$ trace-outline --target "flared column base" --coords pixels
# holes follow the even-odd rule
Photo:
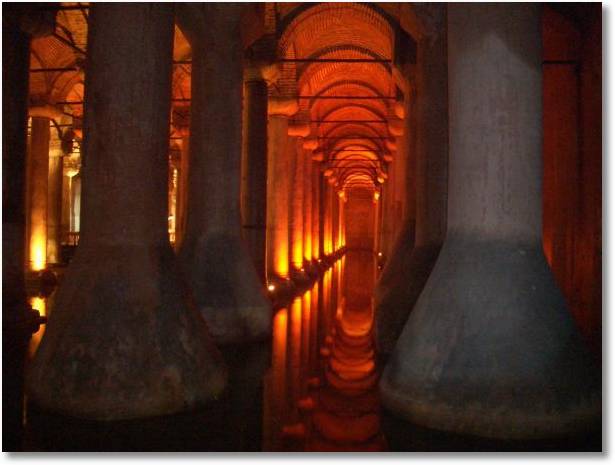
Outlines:
[[[189,409],[214,399],[225,388],[226,372],[222,358],[212,342],[202,318],[189,303],[185,286],[179,281],[173,253],[167,243],[159,246],[113,245],[88,247],[84,244],[80,247],[55,297],[44,337],[27,373],[27,393],[30,401],[43,409],[66,415],[97,420],[117,420],[170,414]]]
[[[601,372],[584,345],[544,257],[540,243],[525,244],[502,240],[478,240],[472,237],[449,233],[432,273],[406,324],[384,371],[380,384],[383,405],[397,415],[417,424],[435,429],[486,437],[518,439],[553,437],[585,430],[601,419]]]

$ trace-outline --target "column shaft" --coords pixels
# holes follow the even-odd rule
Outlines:
[[[313,257],[316,261],[321,258],[321,230],[320,226],[321,210],[321,186],[320,165],[316,162],[312,162],[310,156],[310,161],[313,163],[312,168],[312,251]]]
[[[239,26],[243,4],[210,4],[187,6],[196,10],[198,21],[189,28],[187,33],[191,42],[193,54],[191,125],[190,132],[190,162],[188,212],[186,234],[179,254],[182,266],[191,286],[194,301],[206,320],[214,339],[219,343],[233,343],[266,338],[271,332],[271,310],[247,247],[242,240],[240,210],[242,103],[243,72],[241,59],[243,51]]]
[[[49,154],[48,198],[47,221],[47,259],[49,263],[56,264],[61,263],[61,240],[62,218],[62,195],[63,173],[63,153],[60,147],[54,146]],[[59,146],[60,141],[56,139],[54,142]]]
[[[312,166],[313,162],[311,158],[311,150],[302,149],[304,150],[304,161],[305,165],[304,170],[304,194],[303,215],[304,225],[303,229],[304,241],[304,259],[307,264],[313,260],[313,246],[312,219],[313,185]]]
[[[287,144],[289,144],[288,127],[288,117],[283,115],[270,115],[268,127],[268,179],[267,210],[267,261],[268,267],[267,276],[269,280],[289,277],[289,214],[290,172],[290,161],[287,155]]]
[[[50,130],[50,119],[42,117],[32,117],[30,146],[28,162],[27,192],[28,204],[28,240],[28,262],[31,270],[41,270],[45,268],[47,263],[47,217],[48,195],[49,152]]]
[[[432,270],[444,239],[446,224],[448,137],[447,47],[444,26],[446,18],[446,5],[430,5],[423,8],[431,18],[435,18],[442,27],[435,29],[434,34],[424,38],[418,44],[418,55],[416,71],[413,75],[416,83],[416,92],[406,100],[405,143],[401,145],[408,153],[410,161],[406,176],[408,184],[407,201],[415,211],[408,210],[404,228],[395,244],[391,259],[387,263],[375,291],[376,318],[376,339],[379,352],[383,354],[390,353]]]
[[[24,267],[26,260],[25,239],[25,199],[27,143],[27,120],[30,53],[30,37],[19,28],[20,4],[10,3],[2,6],[2,85],[3,89],[2,106],[3,110],[2,125],[2,177],[3,184],[2,207],[2,260],[3,264],[2,305],[3,335],[2,339],[3,355],[3,400],[2,404],[3,418],[3,451],[20,451],[22,446],[23,398],[23,374],[25,354],[30,334],[18,331],[18,322],[25,320],[27,309],[24,276]]]
[[[177,192],[176,214],[175,251],[180,250],[185,234],[187,219],[188,197],[189,157],[189,136],[184,136],[181,141],[181,151],[179,165]]]
[[[295,138],[292,145],[294,149],[290,155],[294,157],[293,164],[293,182],[290,194],[290,206],[291,210],[290,214],[291,222],[291,263],[294,271],[299,271],[303,266],[303,236],[304,219],[303,215],[304,203],[304,178],[305,164],[304,159],[303,142],[302,138]]]
[[[267,83],[263,80],[250,80],[244,83],[244,142],[242,166],[242,189],[241,202],[243,237],[249,249],[261,282],[264,284],[266,280],[266,226],[267,204]]]

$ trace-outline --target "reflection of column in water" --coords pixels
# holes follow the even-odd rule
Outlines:
[[[311,314],[311,292],[309,289],[302,297],[302,325],[301,362],[301,376],[302,376],[300,388],[302,397],[307,393],[307,379],[309,376],[309,358],[310,352]]]
[[[273,437],[272,450],[280,450],[277,446],[286,410],[286,390],[287,392],[286,377],[287,343],[288,313],[287,309],[281,309],[276,314],[273,321],[273,337],[271,382],[272,382],[270,403],[272,404],[270,408],[272,428],[270,433]]]
[[[337,303],[338,275],[338,271],[337,262],[331,267],[330,288],[329,299],[330,305],[328,315],[328,317],[332,319],[329,321],[334,321],[333,318],[335,317],[337,310]],[[331,330],[330,324],[328,327],[328,334]]]
[[[302,334],[301,330],[302,324],[302,301],[299,296],[292,301],[290,316],[289,353],[289,393],[290,407],[289,409],[290,417],[293,422],[297,420],[297,403],[300,397],[301,375],[301,342]]]
[[[28,353],[31,358],[34,355],[42,339],[45,329],[45,325],[41,325],[36,333],[33,334],[29,344]],[[29,299],[29,303],[32,308],[39,311],[41,316],[47,316],[47,307],[45,299],[41,297],[33,297]]]
[[[319,356],[318,358],[319,342],[318,328],[319,320],[320,285],[322,281],[318,280],[314,285],[312,289],[311,302],[310,338],[309,347],[309,375],[311,376],[317,372],[319,368],[318,364]]]
[[[337,314],[341,317],[344,307],[344,295],[343,291],[342,278],[344,271],[344,262],[345,258],[343,257],[335,263],[338,269],[337,276]]]
[[[330,299],[331,293],[331,281],[332,269],[330,268],[325,271],[322,281],[322,305],[320,310],[319,339],[319,347],[322,347],[324,343],[324,339],[328,333],[330,326],[331,303]]]

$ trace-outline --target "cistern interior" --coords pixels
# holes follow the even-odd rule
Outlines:
[[[3,3],[3,450],[8,451],[184,451],[289,452],[496,451],[600,451],[602,447],[602,61],[601,4],[291,3],[61,3]]]

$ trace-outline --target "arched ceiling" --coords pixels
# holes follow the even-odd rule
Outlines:
[[[355,3],[285,4],[277,4],[281,17],[281,34],[278,44],[278,57],[284,65],[282,83],[277,89],[286,96],[298,98],[300,110],[298,119],[309,119],[311,134],[319,142],[315,152],[323,155],[323,169],[325,176],[335,180],[338,189],[367,188],[376,189],[386,178],[386,158],[390,160],[390,153],[386,141],[392,139],[388,122],[394,115],[393,106],[399,96],[392,72],[395,37],[394,27],[390,18],[370,5]]]

